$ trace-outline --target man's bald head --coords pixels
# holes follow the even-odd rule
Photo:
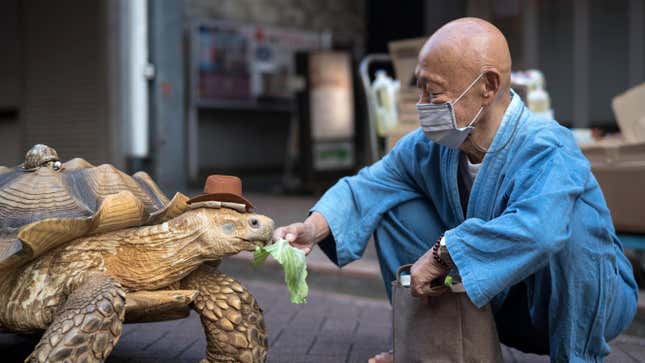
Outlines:
[[[419,103],[434,103],[455,102],[462,92],[467,91],[454,108],[458,128],[466,126],[483,110],[476,122],[475,128],[465,146],[474,138],[485,140],[479,144],[486,144],[498,128],[502,116],[509,102],[511,59],[507,42],[500,30],[487,21],[476,18],[462,18],[450,22],[439,29],[426,41],[419,54],[419,62],[416,69],[417,82],[421,92]],[[467,87],[472,83],[472,88]],[[479,80],[473,83],[480,76]]]
[[[448,61],[453,61],[464,69],[478,73],[488,67],[494,67],[510,77],[511,61],[510,53],[506,39],[499,29],[492,24],[484,20],[476,18],[461,18],[448,23],[436,31],[427,41],[420,52],[420,60],[433,55],[436,52],[444,53],[443,58]]]
[[[492,24],[484,20],[476,18],[462,18],[450,22],[441,27],[427,40],[419,54],[419,66],[426,65],[433,67],[441,78],[450,78],[454,75],[462,75],[466,78],[472,78],[489,69],[496,69],[500,74],[500,85],[503,90],[508,90],[510,85],[511,56],[506,39],[499,29]]]

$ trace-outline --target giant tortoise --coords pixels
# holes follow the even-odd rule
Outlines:
[[[260,362],[266,359],[267,341],[262,312],[254,298],[242,284],[218,271],[216,267],[222,258],[269,243],[274,224],[270,218],[249,212],[245,204],[211,201],[193,203],[179,192],[169,201],[149,176],[142,171],[130,176],[109,165],[94,166],[79,157],[61,164],[54,149],[38,144],[27,153],[24,163],[14,168],[0,167],[0,331],[23,333],[45,331],[27,362],[104,362],[121,336],[123,322],[141,322],[173,319],[188,316],[191,307],[200,315],[207,342],[205,362]]]

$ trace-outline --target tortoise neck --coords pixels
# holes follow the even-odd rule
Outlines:
[[[158,225],[137,228],[128,234],[128,238],[121,240],[115,254],[107,255],[105,259],[106,269],[113,275],[129,290],[149,290],[161,288],[180,280],[196,269],[201,264],[210,259],[206,254],[202,246],[201,238],[206,231],[206,227],[192,216],[188,214]]]

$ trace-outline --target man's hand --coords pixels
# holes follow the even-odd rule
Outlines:
[[[447,275],[449,270],[442,266],[436,261],[434,260],[431,248],[413,264],[410,271],[411,279],[410,291],[412,295],[416,297],[427,296],[437,296],[449,291],[449,288],[443,284],[443,277]],[[438,284],[437,286],[431,287],[432,282],[438,279],[433,285]]]
[[[273,240],[276,241],[280,239],[285,239],[293,246],[303,251],[307,255],[309,254],[316,243],[314,240],[315,233],[313,224],[306,223],[294,223],[287,226],[280,227],[275,230],[273,236]]]
[[[275,230],[273,236],[273,240],[286,239],[292,246],[301,250],[307,255],[311,252],[313,246],[325,238],[330,234],[330,228],[324,216],[318,212],[314,212],[302,223],[294,223],[287,226],[280,227]]]

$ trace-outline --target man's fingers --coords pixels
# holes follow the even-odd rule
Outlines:
[[[411,290],[412,295],[416,297],[427,296],[440,296],[451,290],[446,286],[442,285],[431,287],[430,284],[424,284],[420,286],[415,286],[415,288]]]
[[[303,251],[307,256],[312,250],[312,242],[307,240],[305,233],[305,225],[302,223],[294,223],[287,226],[277,228],[274,232],[273,237],[275,241],[282,239],[284,239],[288,242],[293,246]]]
[[[436,285],[432,286],[431,282],[423,283],[416,283],[413,279],[410,290],[412,296],[416,297],[429,296],[438,296],[450,291],[450,288],[442,284],[440,285]]]
[[[284,227],[280,227],[276,229],[275,229],[273,233],[273,240],[274,242],[281,239],[285,238],[286,230]]]
[[[429,288],[424,292],[427,292],[423,295],[428,296],[439,296],[444,294],[448,292],[450,292],[450,288],[444,285],[441,286]]]
[[[299,229],[298,227],[299,223],[295,223],[290,225],[277,228],[273,234],[273,240],[285,239],[289,242],[295,242],[299,235]]]
[[[285,239],[290,242],[293,242],[297,240],[300,236],[302,228],[302,223],[296,223],[289,225],[287,228],[287,232],[285,236]]]

